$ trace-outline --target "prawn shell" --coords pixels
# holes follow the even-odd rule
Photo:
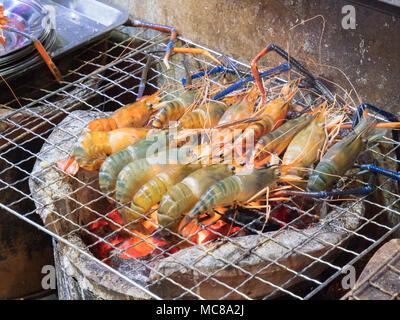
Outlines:
[[[292,175],[302,177],[305,173],[297,168],[293,168],[293,166],[306,168],[312,165],[317,160],[326,138],[323,123],[323,118],[322,113],[317,117],[313,121],[294,136],[287,148],[282,161],[282,175]]]
[[[182,117],[180,120],[181,127],[188,129],[201,128],[211,128],[217,125],[222,116],[227,109],[227,105],[225,103],[217,101],[211,101],[203,105],[195,110],[184,115]]]
[[[311,122],[312,117],[307,117],[303,116],[292,120],[288,121],[277,129],[268,133],[260,138],[257,143],[254,150],[253,157],[258,160],[262,160],[274,154],[279,155],[285,150],[296,134]]]
[[[127,105],[116,110],[110,117],[98,119],[91,121],[88,125],[88,129],[92,131],[109,131],[114,130],[120,128],[137,128],[141,127],[147,123],[150,118],[152,111],[152,104],[145,99],[144,99]]]
[[[332,185],[336,183],[345,172],[352,167],[355,161],[362,150],[365,149],[366,143],[363,138],[364,136],[370,129],[369,125],[367,121],[362,121],[355,129],[344,138],[331,146],[318,164],[309,178],[307,185],[307,190],[312,191],[324,191],[329,189]]]
[[[289,106],[288,102],[279,97],[269,102],[265,107],[262,113],[260,114],[261,120],[255,122],[251,124],[245,129],[243,134],[239,140],[238,138],[238,143],[246,144],[244,142],[252,138],[256,141],[261,137],[271,131],[278,128],[282,124],[285,119],[288,112]]]
[[[251,116],[253,112],[256,101],[256,97],[254,96],[254,92],[251,91],[245,95],[236,103],[229,107],[223,115],[218,123],[219,125],[224,124],[245,118],[247,118]]]
[[[136,193],[142,186],[159,173],[164,172],[172,168],[177,168],[189,162],[192,155],[193,146],[188,147],[176,148],[167,149],[152,156],[134,161],[125,166],[118,175],[116,185],[116,200],[121,203],[125,203],[131,200]],[[121,211],[125,211],[123,208]]]
[[[276,167],[270,167],[268,168],[259,168],[243,172],[239,175],[235,175],[224,179],[211,186],[202,196],[193,208],[189,212],[188,216],[192,218],[199,217],[201,213],[205,213],[214,208],[235,204],[235,202],[241,203],[245,203],[266,187],[274,185],[278,177]]]
[[[84,132],[80,137],[74,147],[73,156],[78,163],[80,167],[92,170],[98,170],[105,159],[109,155],[122,150],[126,148],[126,147],[142,138],[147,134],[148,129],[138,128],[140,129],[132,128],[125,128],[121,129],[118,129],[107,132],[102,131],[88,132]]]
[[[170,101],[164,102],[162,103],[161,108],[158,112],[154,117],[152,121],[152,126],[159,129],[163,128],[170,122],[168,121],[173,121],[177,120],[184,114],[185,110],[185,106],[182,100],[172,100],[174,101]]]
[[[150,118],[152,111],[152,105],[143,101],[139,101],[134,103],[133,103],[121,108],[114,113],[112,117],[114,118],[117,124],[118,128],[135,127],[141,127],[147,123]]]
[[[165,145],[167,146],[169,141],[167,132],[161,132],[155,134],[146,136],[133,144],[129,146],[124,150],[115,153],[109,156],[103,163],[100,168],[99,175],[99,186],[101,191],[105,193],[114,193],[117,179],[118,175],[123,168],[128,164],[133,161],[144,158],[148,152],[149,148],[156,144],[165,139]]]
[[[175,121],[180,119],[185,112],[186,108],[190,106],[195,100],[197,94],[197,90],[189,90],[182,93],[178,98],[171,101],[165,101],[160,103],[159,105],[155,106],[155,109],[159,109],[159,110],[154,117],[152,121],[152,126],[159,129],[163,128],[168,125],[170,121]]]
[[[163,196],[158,209],[158,221],[160,225],[169,227],[170,228],[174,228],[179,223],[179,219],[183,213],[189,210],[193,207],[207,189],[217,182],[233,174],[231,169],[227,165],[219,164],[203,168],[196,171],[188,176],[179,183],[174,186]]]
[[[91,131],[109,131],[113,130],[118,129],[118,126],[115,120],[115,119],[111,118],[106,118],[96,119],[92,121],[88,124],[88,129]]]
[[[155,164],[147,159],[138,159],[138,160],[131,162],[122,169],[117,178],[116,189],[116,200],[121,203],[125,203],[131,200],[134,194],[137,192],[141,185],[157,174],[168,168],[170,165],[165,165]]]
[[[310,176],[308,180],[307,186],[307,190],[313,192],[322,191],[326,191],[330,185],[332,185],[339,178],[336,176],[343,173],[338,172],[336,167],[331,160],[326,159],[320,162],[315,169],[315,171]],[[344,170],[344,172],[348,170]]]
[[[102,161],[111,153],[111,146],[110,146],[108,133],[103,131],[96,132],[86,132],[80,135],[78,141],[74,147],[73,154],[74,159],[78,162],[79,166],[83,168],[88,167],[94,169],[98,166],[100,166]]]
[[[133,198],[131,208],[133,212],[131,214],[131,220],[139,219],[142,215],[136,214],[136,212],[143,214],[149,210],[154,205],[160,202],[165,193],[174,185],[178,183],[189,174],[201,167],[201,165],[192,164],[194,165],[183,165],[170,168],[164,172],[160,173],[143,185],[138,191]]]

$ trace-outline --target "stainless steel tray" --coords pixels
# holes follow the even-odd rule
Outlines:
[[[47,8],[50,12],[55,14],[56,43],[50,48],[49,53],[51,57],[57,57],[68,52],[97,39],[113,29],[125,23],[128,19],[128,12],[112,4],[107,3],[102,0],[38,0],[38,2]]]
[[[45,46],[48,53],[53,59],[61,56],[99,38],[127,21],[129,16],[125,10],[101,0],[37,0],[44,8],[45,12],[50,12],[50,25],[55,26],[50,29],[52,36],[51,42],[47,41]],[[32,47],[32,55],[25,56],[15,65],[12,64],[2,69],[2,76],[8,80],[18,78],[37,68],[37,67],[45,63],[31,45],[22,50],[27,50]]]

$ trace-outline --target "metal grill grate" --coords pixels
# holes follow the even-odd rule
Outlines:
[[[122,259],[120,254],[129,255],[129,248],[122,250],[112,241],[121,231],[140,238],[140,242],[151,244],[152,236],[139,236],[121,225],[101,235],[92,228],[105,220],[111,225],[117,225],[99,204],[112,197],[99,192],[96,187],[97,175],[86,173],[73,177],[61,172],[54,166],[54,153],[61,159],[69,156],[80,131],[89,121],[136,99],[140,86],[141,75],[149,55],[154,59],[146,83],[148,93],[154,92],[166,83],[179,87],[183,69],[179,55],[173,57],[170,71],[163,70],[158,50],[165,50],[168,35],[139,28],[124,28],[124,32],[135,33],[132,38],[117,32],[72,57],[62,87],[55,88],[51,81],[38,88],[23,86],[15,90],[23,107],[1,116],[0,151],[0,192],[8,196],[2,197],[0,207],[42,230],[75,252],[126,283],[151,298],[208,298],[214,286],[219,288],[217,299],[241,298],[249,300],[255,287],[265,287],[266,293],[255,297],[267,299],[281,294],[298,299],[309,299],[327,292],[327,288],[340,280],[343,265],[354,265],[399,229],[399,198],[396,184],[387,178],[379,177],[377,191],[371,196],[364,196],[344,203],[317,201],[306,211],[287,201],[273,208],[285,207],[298,215],[290,221],[283,223],[275,218],[270,220],[281,225],[280,230],[262,232],[256,228],[257,223],[263,223],[262,216],[250,222],[243,222],[241,228],[252,231],[252,242],[240,242],[241,230],[228,237],[218,234],[221,239],[217,242],[199,245],[174,253],[162,246],[145,258]],[[398,164],[393,152],[398,146],[393,139],[387,136],[383,147],[374,146],[369,151],[392,171]],[[313,103],[313,96],[304,89],[295,98],[297,104],[306,107]],[[215,66],[208,60],[198,56],[190,58],[193,65],[203,70]],[[112,248],[111,255],[101,260],[95,256],[99,246],[105,244]],[[277,94],[286,80],[278,78],[268,84],[271,95]],[[229,59],[243,77],[251,73],[248,65]],[[314,221],[316,211],[322,209],[331,213],[318,222]],[[172,231],[176,238],[174,246],[182,245],[187,239]],[[285,275],[278,280],[265,276],[278,270]],[[7,108],[18,108],[18,100],[12,99],[3,105]],[[276,249],[272,254],[265,254],[261,249],[267,246]],[[183,46],[197,46],[186,39],[178,39]],[[210,77],[212,83],[222,85],[220,76]],[[38,211],[45,226],[33,220]],[[85,221],[80,216],[83,211],[93,219]],[[89,192],[93,198],[81,200],[84,192]],[[190,250],[193,254],[191,261],[182,253]],[[209,272],[205,269],[210,259],[214,269]],[[220,53],[209,50],[220,60],[225,59]],[[298,237],[298,242],[288,242],[287,237]],[[356,180],[358,184],[366,184],[360,175]],[[301,264],[295,266],[291,262],[294,256]],[[339,290],[335,297],[340,297],[344,292]],[[229,255],[220,251],[230,249]],[[179,266],[171,273],[172,265]],[[197,279],[185,280],[188,275]],[[299,76],[292,71],[290,77]],[[165,296],[165,291],[170,290],[170,295]],[[27,183],[35,191],[31,193]],[[304,228],[304,221],[310,224]],[[211,226],[205,227],[212,232]]]
[[[400,273],[399,265],[400,263],[400,252],[397,250],[392,250],[391,254],[382,261],[379,261],[378,266],[371,270],[369,272],[360,282],[360,279],[357,283],[343,298],[348,299],[362,300],[369,299],[386,299],[394,300],[399,298],[398,280]]]

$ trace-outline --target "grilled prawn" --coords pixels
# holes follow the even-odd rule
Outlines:
[[[279,156],[287,147],[292,140],[295,135],[309,124],[313,120],[312,116],[303,115],[297,118],[288,121],[277,129],[273,131],[268,133],[260,138],[255,146],[251,159],[262,162],[266,162],[270,161],[271,157],[275,155]]]
[[[201,197],[184,219],[183,227],[192,220],[197,220],[202,213],[207,213],[212,214],[211,209],[223,206],[231,205],[235,203],[245,203],[250,200],[268,186],[274,187],[279,176],[276,166],[265,168],[248,169],[247,172],[242,172],[233,176],[224,179],[211,186]]]
[[[128,146],[146,136],[149,130],[145,128],[123,128],[121,129],[116,129],[108,132],[100,131],[83,133],[74,147],[73,156],[78,163],[80,167],[89,170],[98,170],[108,155],[124,150]]]
[[[99,172],[99,185],[102,192],[107,193],[112,193],[115,191],[115,187],[118,175],[123,168],[132,161],[146,157],[149,150],[159,148],[157,149],[167,148],[169,141],[169,136],[168,132],[163,131],[157,133],[151,134],[132,144],[125,149],[109,156],[103,163]]]
[[[261,137],[269,132],[278,128],[282,124],[285,119],[289,109],[292,100],[297,91],[297,88],[291,90],[290,84],[286,84],[282,89],[280,95],[276,98],[266,104],[264,108],[259,112],[257,112],[252,116],[261,118],[261,119],[251,124],[246,128],[241,136],[237,138],[235,144],[238,145],[245,143],[252,136],[255,142]]]
[[[130,163],[124,167],[118,175],[116,185],[116,200],[121,203],[125,203],[132,200],[133,196],[138,192],[142,185],[146,183],[157,175],[170,170],[178,169],[184,165],[194,162],[198,163],[197,159],[200,157],[198,150],[202,151],[201,146],[186,145],[180,148],[173,148],[162,151],[152,156],[149,156],[143,159],[139,159]],[[128,215],[127,210],[123,209],[119,212],[123,214],[123,220],[128,221],[132,221]],[[196,147],[198,148],[196,152]]]
[[[325,104],[324,107],[313,120],[313,121],[295,135],[288,146],[283,158],[281,171],[283,176],[289,175],[293,175],[301,178],[304,174],[301,168],[306,168],[312,165],[318,158],[325,143],[326,135],[324,126],[325,122]]]
[[[233,173],[232,167],[224,164],[217,164],[202,168],[192,173],[180,182],[172,187],[163,197],[159,205],[157,218],[160,225],[172,228],[177,225],[181,216],[187,211],[194,206],[208,188],[217,182],[232,175]]]
[[[201,164],[187,164],[185,165],[180,165],[174,166],[156,175],[155,177],[151,179],[140,188],[134,196],[131,206],[131,214],[130,218],[133,222],[141,217],[154,205],[160,202],[162,198],[174,185],[178,183],[188,175],[201,168]]]
[[[62,170],[74,175],[78,172],[79,168],[82,168],[86,170],[98,170],[107,156],[120,151],[124,149],[131,144],[139,140],[148,134],[148,129],[142,128],[122,128],[109,131],[82,132],[77,142],[74,147],[73,154],[71,158],[64,159],[57,162],[57,166]]]
[[[133,103],[127,105],[115,111],[110,117],[98,119],[94,120],[89,123],[87,128],[91,131],[109,131],[120,128],[126,128],[130,127],[137,128],[144,126],[149,120],[154,110],[153,106],[157,104],[160,100],[159,95],[160,91],[158,91],[150,96],[146,96]]]
[[[188,107],[192,105],[195,101],[196,97],[198,94],[198,90],[187,90],[182,93],[179,98],[173,100],[167,101],[162,102],[155,107],[160,110],[155,114],[152,120],[152,126],[159,129],[163,128],[168,125],[170,121],[179,120],[185,112]]]
[[[254,110],[254,108],[258,94],[254,86],[250,91],[242,96],[239,101],[230,106],[222,116],[218,124],[220,125],[227,124],[236,120],[242,120],[240,119],[251,117]]]
[[[185,129],[206,128],[211,128],[217,125],[219,121],[227,109],[227,105],[225,103],[212,100],[204,104],[193,111],[185,114],[179,121],[180,127]]]
[[[355,161],[363,149],[365,150],[368,140],[368,135],[373,129],[365,116],[354,129],[347,136],[330,147],[316,167],[308,180],[307,189],[309,191],[320,191],[329,190],[330,187],[335,184],[344,173],[353,166]]]

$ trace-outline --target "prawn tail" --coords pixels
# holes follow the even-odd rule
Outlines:
[[[73,176],[75,176],[79,170],[80,167],[78,162],[72,157],[68,158],[66,158],[58,161],[56,162],[56,166],[61,170]]]

